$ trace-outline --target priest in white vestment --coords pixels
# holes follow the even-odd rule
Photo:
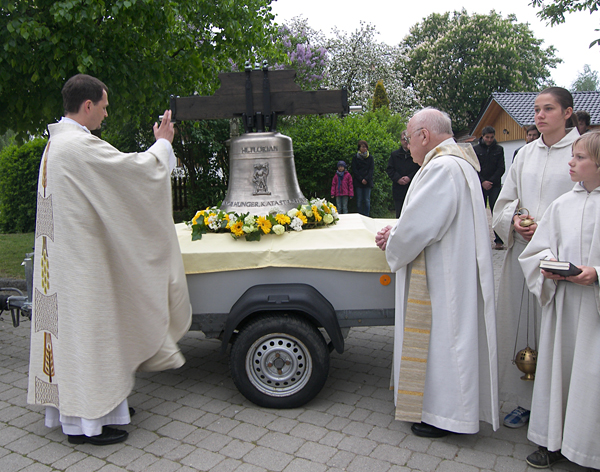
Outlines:
[[[191,322],[191,310],[181,255],[172,218],[170,173],[175,161],[171,145],[174,133],[169,110],[160,126],[153,126],[157,141],[147,152],[125,154],[89,132],[99,128],[107,114],[108,90],[98,79],[81,74],[69,79],[63,89],[65,116],[59,123],[49,125],[50,138],[40,165],[35,241],[34,285],[28,397],[28,403],[46,406],[46,426],[61,426],[70,443],[104,445],[124,441],[129,433],[109,426],[130,423],[127,397],[133,389],[136,370],[154,371],[180,367],[185,361],[176,343],[187,331]]]
[[[392,271],[396,272],[396,330],[394,352],[395,402],[398,395],[405,314],[410,286],[411,264],[424,250],[427,286],[431,301],[431,330],[421,418],[422,422],[413,424],[412,431],[418,436],[441,437],[451,432],[473,434],[479,431],[480,421],[487,421],[497,430],[499,424],[493,266],[487,221],[477,172],[479,168],[478,160],[471,146],[459,145],[454,141],[449,116],[435,109],[424,109],[413,116],[407,126],[411,156],[422,167],[414,177],[396,226],[383,229],[376,237],[377,245],[386,251],[386,257]]]
[[[600,470],[600,289],[597,281],[600,270],[600,174],[598,168],[600,161],[600,132],[590,132],[578,139],[573,146],[574,156],[570,162],[572,178],[579,181],[571,191],[555,200],[548,208],[531,240],[519,258],[529,288],[542,304],[541,329],[528,438],[542,447],[527,458],[527,462],[534,467],[549,466],[561,459],[561,455],[582,466]],[[570,262],[584,271],[578,276],[565,278],[539,271],[540,259],[552,259]],[[595,159],[581,157],[582,141],[595,141]],[[581,170],[587,164],[589,180]]]

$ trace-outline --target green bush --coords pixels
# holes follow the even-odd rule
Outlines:
[[[406,118],[393,114],[383,107],[373,112],[348,116],[341,118],[337,116],[308,116],[296,117],[285,120],[279,128],[280,132],[292,138],[293,142],[294,156],[299,185],[305,197],[309,198],[316,197],[331,199],[330,189],[337,162],[343,159],[350,168],[353,156],[357,153],[357,142],[362,139],[369,143],[369,151],[375,158],[374,187],[371,194],[371,217],[389,217],[389,211],[394,208],[392,194],[392,184],[385,171],[391,152],[399,147],[401,130],[405,129]],[[351,200],[349,211],[356,211],[355,200]]]
[[[15,145],[4,148],[0,154],[0,233],[22,233],[35,231],[35,223],[37,186],[39,167],[42,155],[48,140],[38,138],[19,147]]]

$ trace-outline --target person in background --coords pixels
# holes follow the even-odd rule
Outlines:
[[[497,301],[499,384],[500,401],[516,404],[516,408],[504,417],[504,425],[511,428],[522,427],[529,422],[533,382],[521,380],[522,374],[513,362],[517,350],[523,349],[537,337],[542,307],[533,299],[529,301],[530,296],[518,258],[531,239],[537,228],[537,224],[550,204],[557,198],[571,190],[573,184],[565,171],[571,158],[571,146],[579,136],[577,128],[577,118],[573,113],[573,98],[568,90],[558,87],[550,87],[539,93],[534,102],[534,118],[541,137],[523,147],[511,166],[493,211],[493,228],[505,242],[508,249],[503,263]],[[521,225],[521,220],[528,214],[534,223],[528,226]]]
[[[374,159],[368,150],[368,143],[361,139],[358,143],[358,151],[352,160],[351,164],[354,188],[357,200],[357,209],[358,213],[365,216],[369,216],[370,212],[370,197],[371,191],[374,185]]]
[[[579,110],[575,112],[575,114],[579,122],[578,126],[579,134],[582,135],[588,132],[591,121],[591,118],[588,112],[584,110]]]
[[[393,197],[397,219],[400,214],[410,183],[416,173],[420,169],[419,165],[414,162],[408,148],[408,143],[405,130],[401,135],[401,144],[400,148],[392,152],[387,165],[386,171],[393,184],[392,185]]]
[[[354,196],[353,181],[352,177],[346,169],[348,167],[344,161],[339,161],[337,164],[337,171],[332,180],[331,196],[336,199],[336,205],[338,212],[344,214],[348,213],[348,200]]]
[[[529,288],[542,305],[541,327],[528,438],[541,447],[526,458],[527,463],[536,468],[546,468],[565,458],[584,467],[600,469],[600,404],[600,316],[598,276],[600,271],[600,240],[597,236],[600,230],[600,132],[590,132],[578,138],[573,145],[569,172],[571,180],[576,182],[574,188],[554,201],[546,211],[531,240],[519,258]],[[582,271],[579,275],[564,277],[538,268],[541,259],[571,262]]]
[[[478,174],[480,179],[484,202],[484,206],[489,204],[490,211],[492,211],[501,189],[501,178],[505,171],[504,150],[497,142],[495,138],[495,129],[491,126],[485,126],[482,131],[482,136],[479,140],[478,144],[474,146],[474,150],[478,158],[481,169]],[[503,242],[498,234],[494,233],[495,237],[494,242],[494,249],[504,249]]]
[[[524,144],[528,144],[532,142],[540,137],[540,135],[539,131],[535,125],[531,125],[526,128],[526,143]],[[524,146],[520,147],[514,151],[513,158],[513,163],[515,158],[518,153]]]

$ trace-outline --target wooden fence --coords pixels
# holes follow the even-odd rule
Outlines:
[[[173,211],[180,211],[184,210],[188,207],[187,194],[187,177],[183,176],[172,176],[172,191]]]

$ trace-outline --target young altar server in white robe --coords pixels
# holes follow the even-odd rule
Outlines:
[[[550,204],[558,197],[572,189],[572,182],[564,170],[571,157],[571,145],[579,135],[576,125],[576,118],[573,114],[573,97],[567,90],[559,87],[551,87],[541,92],[536,98],[534,104],[534,119],[541,134],[540,138],[522,147],[511,166],[493,211],[493,228],[507,246],[498,292],[496,313],[497,317],[499,380],[499,400],[518,406],[504,418],[504,425],[513,428],[523,427],[529,420],[533,382],[520,379],[523,375],[513,363],[515,352],[525,348],[529,343],[534,350],[538,333],[533,330],[539,326],[541,307],[527,289],[518,259],[537,228],[537,224]],[[521,226],[518,211],[524,207],[535,223],[528,227]]]
[[[542,306],[541,331],[528,437],[541,447],[527,458],[527,463],[536,468],[546,468],[565,457],[581,466],[600,469],[600,288],[597,281],[600,269],[600,132],[589,132],[577,139],[574,144],[569,173],[573,181],[578,182],[571,191],[557,199],[547,210],[530,242],[519,258],[530,290],[536,295]],[[579,267],[583,272],[576,276],[564,277],[539,269],[540,259],[567,261]]]
[[[407,136],[412,157],[421,167],[413,179],[397,224],[383,229],[376,236],[376,244],[384,250],[391,270],[396,273],[396,329],[394,349],[394,369],[395,399],[397,403],[404,332],[404,320],[410,282],[411,264],[424,250],[427,286],[431,301],[431,330],[422,405],[421,423],[414,423],[411,429],[415,435],[427,437],[442,437],[450,432],[472,434],[479,432],[480,421],[487,421],[497,430],[499,422],[493,268],[488,226],[481,194],[478,159],[471,146],[459,145],[454,142],[450,118],[439,110],[427,108],[412,116],[407,126]]]
[[[157,142],[144,153],[123,153],[89,132],[99,128],[107,114],[108,96],[106,85],[94,77],[80,74],[68,80],[63,88],[65,115],[59,123],[49,125],[50,138],[40,165],[35,241],[34,287],[29,376],[28,403],[46,406],[46,427],[61,426],[70,443],[106,445],[125,441],[129,432],[110,426],[130,423],[127,397],[133,389],[136,370],[154,371],[180,367],[185,361],[176,343],[187,331],[191,321],[191,310],[182,259],[172,218],[170,163],[175,161],[171,146],[174,133],[170,111],[166,111],[160,127],[155,123],[154,132]]]

